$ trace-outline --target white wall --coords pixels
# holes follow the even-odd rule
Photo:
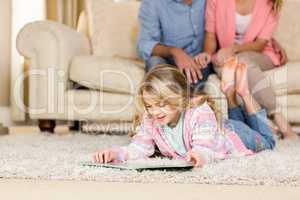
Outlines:
[[[0,92],[0,123],[2,123],[6,126],[9,126],[11,124],[10,119],[9,111],[10,93],[10,55],[11,47],[10,49],[11,31],[11,0],[0,0],[0,56]]]
[[[10,49],[10,44],[11,36],[10,38],[11,30],[10,32],[11,26],[10,28],[11,22],[11,0],[0,0],[0,52],[1,54],[0,61],[0,105],[1,107],[5,106],[5,107],[9,106],[9,98],[10,94],[9,90],[10,86],[10,53],[11,47]]]

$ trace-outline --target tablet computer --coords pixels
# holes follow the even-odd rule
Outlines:
[[[94,167],[107,168],[111,168],[125,170],[135,170],[139,171],[146,170],[168,170],[166,171],[175,170],[189,170],[193,168],[193,164],[182,160],[173,160],[169,162],[151,162],[150,159],[148,160],[143,160],[143,162],[139,162],[135,161],[136,162],[131,161],[131,162],[111,163],[107,163],[103,164],[92,162],[86,162],[82,163],[83,166]]]

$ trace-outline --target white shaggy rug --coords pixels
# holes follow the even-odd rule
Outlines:
[[[274,151],[266,151],[253,156],[222,161],[189,171],[180,172],[172,171],[143,171],[143,172],[119,170],[115,169],[83,167],[80,163],[91,160],[92,153],[96,150],[114,145],[124,145],[129,142],[129,138],[125,136],[114,136],[100,135],[96,136],[79,134],[58,136],[59,135],[27,135],[9,135],[0,137],[0,178],[11,178],[65,180],[90,180],[116,182],[163,183],[188,183],[211,184],[227,184],[250,185],[277,185],[300,186],[300,141],[280,141]],[[152,162],[164,162],[160,159],[157,159]]]

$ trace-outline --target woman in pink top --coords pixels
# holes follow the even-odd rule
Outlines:
[[[289,124],[280,111],[276,102],[276,98],[275,94],[262,72],[283,65],[287,62],[287,57],[285,52],[280,46],[272,37],[279,19],[279,12],[282,5],[282,0],[207,0],[206,15],[206,32],[204,48],[204,53],[200,55],[196,58],[197,62],[204,66],[212,61],[216,72],[222,79],[221,84],[224,82],[223,71],[227,69],[223,67],[225,60],[232,56],[236,56],[248,66],[249,86],[252,93],[260,105],[267,109],[268,115],[274,118],[274,121],[285,138],[294,138],[298,136],[294,133]]]

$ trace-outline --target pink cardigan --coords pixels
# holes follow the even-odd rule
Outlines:
[[[225,129],[224,134],[221,134],[218,130],[215,115],[207,103],[204,104],[196,108],[190,109],[186,111],[184,121],[184,141],[187,151],[192,151],[197,152],[203,156],[207,163],[220,159],[225,159],[231,156],[241,156],[254,154],[253,152],[245,147],[238,135],[229,129]],[[145,117],[140,127],[137,129],[137,133],[133,138],[132,142],[127,146],[114,148],[113,150],[117,153],[118,161],[122,161],[146,158],[154,154],[155,144],[164,156],[180,159],[185,159],[181,155],[177,154],[170,144],[169,145],[159,125],[153,120]]]
[[[272,6],[269,0],[256,0],[255,6],[252,15],[252,19],[244,38],[242,43],[253,42],[258,38],[268,40],[269,42],[263,52],[266,55],[270,57],[274,65],[279,66],[280,64],[280,54],[278,54],[273,46],[272,40],[272,36],[276,28],[279,19],[279,15],[275,15],[272,10]],[[235,4],[235,0],[207,0],[206,13],[206,31],[216,34],[219,45],[222,48],[228,47],[234,43],[235,31],[236,30],[235,23],[235,15],[236,11]]]

